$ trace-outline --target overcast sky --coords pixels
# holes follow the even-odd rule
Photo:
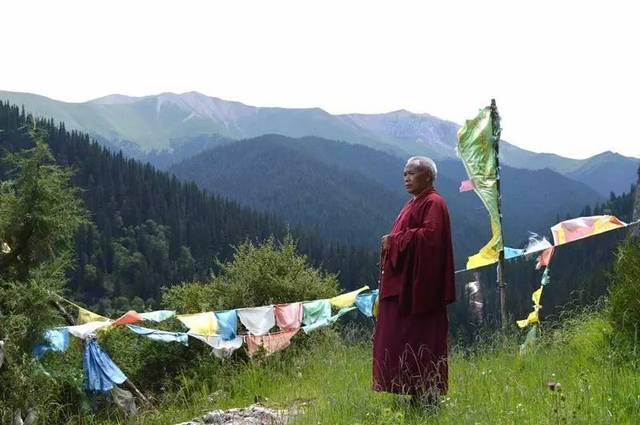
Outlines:
[[[445,1],[273,1],[90,1],[15,1],[2,1],[0,8],[2,39],[0,71],[0,90],[31,92],[66,101],[79,102],[114,93],[137,96],[195,90],[205,94],[257,106],[320,107],[331,113],[378,113],[401,109],[423,112],[461,123],[495,97],[503,120],[503,138],[526,149],[582,158],[607,150],[640,158],[640,134],[637,130],[640,94],[640,7],[631,2],[605,1]]]

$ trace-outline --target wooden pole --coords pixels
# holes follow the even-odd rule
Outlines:
[[[492,132],[496,163],[496,171],[497,205],[500,228],[500,246],[499,257],[497,267],[497,281],[500,292],[501,324],[504,329],[508,323],[508,317],[506,305],[506,284],[504,280],[504,243],[502,229],[501,196],[500,177],[499,150],[499,146],[501,131],[500,120],[495,99],[491,99],[491,106]]]

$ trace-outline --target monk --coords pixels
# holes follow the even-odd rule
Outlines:
[[[438,396],[446,393],[448,389],[448,328],[447,305],[455,301],[454,266],[450,224],[448,210],[444,200],[434,187],[437,171],[436,165],[431,159],[424,157],[411,157],[404,168],[405,188],[412,196],[401,210],[389,234],[382,236],[380,290],[378,316],[373,341],[373,390],[410,395],[414,403],[433,405],[437,404]]]

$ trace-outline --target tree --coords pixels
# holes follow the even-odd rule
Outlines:
[[[75,233],[79,225],[86,221],[86,213],[78,197],[78,190],[70,185],[71,171],[53,164],[54,158],[43,140],[43,133],[32,129],[29,133],[35,144],[34,148],[6,156],[9,172],[0,182],[0,239],[10,247],[0,253],[0,340],[4,341],[5,361],[0,371],[0,422],[5,423],[19,410],[24,411],[45,405],[53,396],[57,386],[48,381],[31,355],[31,346],[41,340],[44,330],[59,322],[60,318],[54,305],[65,283],[65,271],[71,264]]]
[[[269,238],[262,244],[256,245],[249,241],[245,242],[234,248],[234,255],[232,260],[226,263],[216,260],[220,273],[212,277],[209,283],[189,283],[166,289],[163,295],[163,302],[167,307],[186,313],[258,306],[301,301],[332,297],[338,293],[338,282],[335,274],[328,274],[310,266],[307,261],[307,257],[297,253],[297,244],[289,234],[282,243],[277,243],[273,237]]]

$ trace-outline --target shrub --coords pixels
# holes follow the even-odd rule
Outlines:
[[[163,294],[163,304],[167,307],[185,313],[192,313],[211,310],[220,310],[318,299],[332,297],[338,293],[338,281],[335,275],[323,272],[308,265],[306,256],[296,253],[296,243],[291,236],[287,236],[283,242],[278,244],[272,236],[259,246],[248,241],[234,248],[234,258],[226,263],[218,263],[221,272],[213,277],[209,283],[190,283],[166,289]]]
[[[610,316],[616,333],[636,343],[640,337],[640,238],[629,238],[620,245],[611,278],[612,278],[609,297],[610,309]]]

